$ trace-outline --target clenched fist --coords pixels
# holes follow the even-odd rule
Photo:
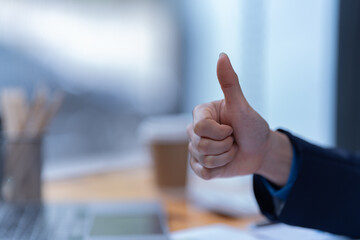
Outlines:
[[[289,175],[292,156],[292,152],[291,145],[286,135],[279,132],[272,131],[265,120],[251,107],[245,98],[242,91],[236,74],[233,69],[229,59],[227,55],[223,53],[219,57],[217,67],[217,74],[220,85],[224,95],[224,99],[199,105],[194,108],[193,115],[193,123],[189,125],[187,130],[190,140],[189,144],[190,160],[191,167],[197,175],[205,179],[209,179],[217,177],[227,177],[238,176],[256,173],[262,175],[279,186],[285,185]]]

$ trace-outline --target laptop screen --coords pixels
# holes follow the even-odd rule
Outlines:
[[[133,214],[129,215],[119,214],[96,214],[94,218],[92,225],[90,229],[90,237],[108,237],[113,236],[136,235],[161,234],[163,233],[160,220],[158,215],[154,214]]]

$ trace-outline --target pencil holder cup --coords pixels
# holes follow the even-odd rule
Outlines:
[[[27,138],[5,139],[3,142],[3,176],[1,189],[2,197],[5,202],[16,203],[40,203],[42,194],[41,187],[42,152],[42,138]]]

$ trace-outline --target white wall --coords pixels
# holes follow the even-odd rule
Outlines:
[[[266,2],[267,16],[267,29],[265,45],[266,53],[266,65],[265,80],[267,96],[265,101],[266,107],[266,117],[272,127],[284,127],[289,129],[293,132],[317,143],[332,146],[335,142],[335,95],[337,16],[338,1],[334,0],[321,0],[313,1],[309,0],[283,1],[274,0]]]
[[[335,111],[336,40],[337,18],[337,0],[295,0],[291,1],[281,0],[265,0],[248,1],[229,0],[225,1],[187,0],[184,4],[186,21],[188,54],[186,60],[187,72],[185,76],[187,84],[184,109],[189,112],[197,104],[223,98],[222,93],[216,78],[216,62],[220,51],[228,53],[237,72],[245,95],[253,107],[268,120],[272,128],[282,127],[289,129],[294,133],[317,143],[328,145],[333,145],[335,141],[334,125]]]
[[[185,25],[186,45],[186,58],[185,65],[187,71],[184,76],[186,83],[186,89],[184,100],[184,110],[191,111],[195,105],[217,99],[221,99],[223,96],[216,77],[216,64],[220,52],[228,52],[235,66],[240,66],[241,46],[241,10],[243,1],[233,0],[224,1],[210,0],[182,0],[184,12],[183,20]]]

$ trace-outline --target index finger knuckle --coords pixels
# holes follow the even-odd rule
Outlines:
[[[199,136],[203,135],[205,131],[206,133],[207,129],[207,123],[205,119],[201,120],[196,123],[195,122],[194,129],[195,134],[197,134]]]
[[[200,152],[198,153],[205,154],[209,151],[210,147],[210,143],[209,140],[202,138],[201,138],[198,143],[197,146],[197,150]]]

